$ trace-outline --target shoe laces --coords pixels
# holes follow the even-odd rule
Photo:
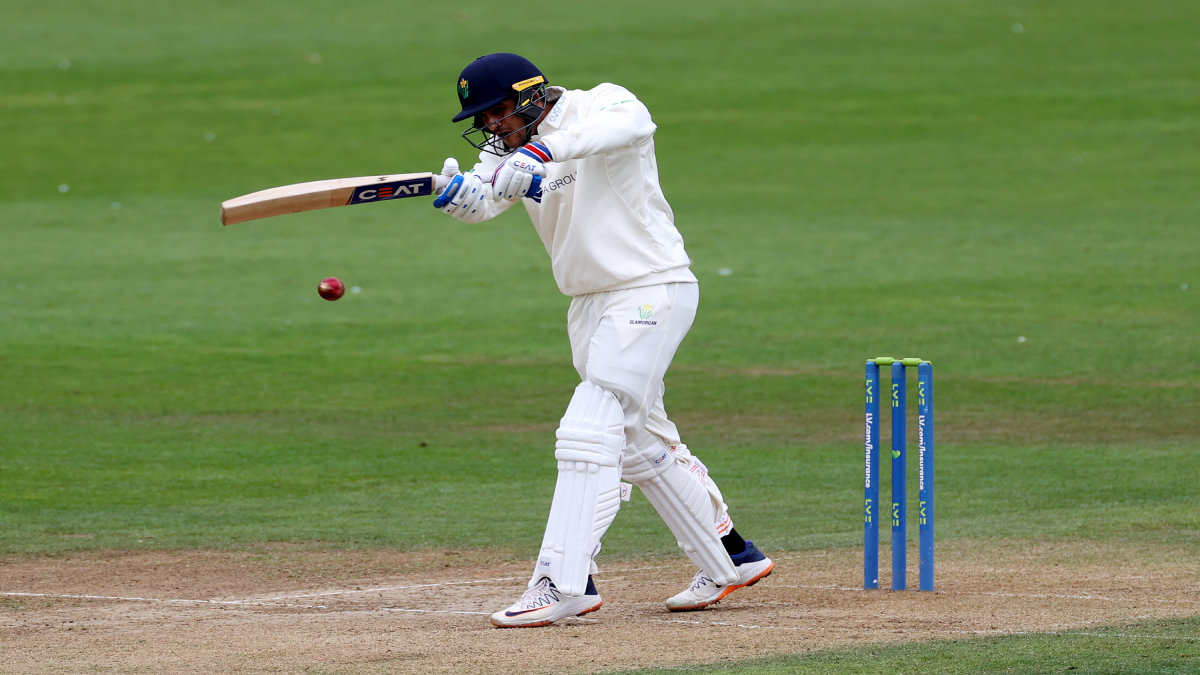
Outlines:
[[[552,605],[560,600],[559,592],[548,577],[543,577],[536,583],[534,587],[526,590],[516,605],[522,610],[527,610]]]
[[[699,570],[695,575],[689,588],[689,590],[694,591],[702,587],[712,584],[717,587],[721,586],[716,584],[703,570]]]

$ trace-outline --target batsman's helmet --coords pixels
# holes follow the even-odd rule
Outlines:
[[[533,63],[521,56],[509,53],[497,53],[480,57],[467,66],[460,75],[457,84],[457,91],[462,109],[451,121],[458,122],[486,111],[510,98],[515,99],[516,107],[513,113],[527,121],[519,132],[528,136],[530,129],[544,110],[546,79],[542,73]],[[477,123],[462,134],[474,147],[497,154],[506,154],[511,151],[495,136]],[[482,134],[482,140],[477,142],[470,137],[476,134]]]
[[[509,53],[498,53],[480,57],[467,66],[460,75],[456,85],[462,109],[451,121],[458,122],[491,108],[508,98],[513,97],[535,85],[544,84],[546,80],[542,73],[533,63],[521,56]]]

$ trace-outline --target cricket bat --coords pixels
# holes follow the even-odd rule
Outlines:
[[[452,177],[427,172],[337,179],[301,183],[263,190],[225,201],[221,206],[221,220],[225,226],[269,217],[336,207],[415,197],[440,195],[433,204],[440,209],[447,203],[463,180],[460,174]],[[540,188],[540,176],[535,176],[535,181],[530,190],[531,195]]]
[[[431,173],[412,173],[315,181],[278,187],[256,192],[225,201],[221,206],[221,221],[226,226],[253,220],[282,215],[335,207],[422,196],[431,196],[449,184],[451,178]]]

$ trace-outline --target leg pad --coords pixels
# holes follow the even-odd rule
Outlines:
[[[689,558],[717,584],[724,585],[737,582],[738,574],[720,539],[715,522],[716,510],[709,492],[699,477],[674,459],[665,443],[659,439],[649,442],[639,438],[639,449],[625,459],[625,478],[638,486],[666,523]]]
[[[531,586],[541,577],[549,577],[561,592],[570,597],[581,597],[586,591],[588,575],[601,538],[615,517],[620,505],[620,463],[625,444],[623,411],[614,393],[585,381],[578,386],[558,429],[555,457],[558,461],[558,477],[545,535]]]

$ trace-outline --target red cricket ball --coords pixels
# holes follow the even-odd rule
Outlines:
[[[345,291],[345,286],[342,281],[335,277],[330,277],[322,280],[318,286],[318,292],[321,297],[329,301],[335,301],[342,297]]]

